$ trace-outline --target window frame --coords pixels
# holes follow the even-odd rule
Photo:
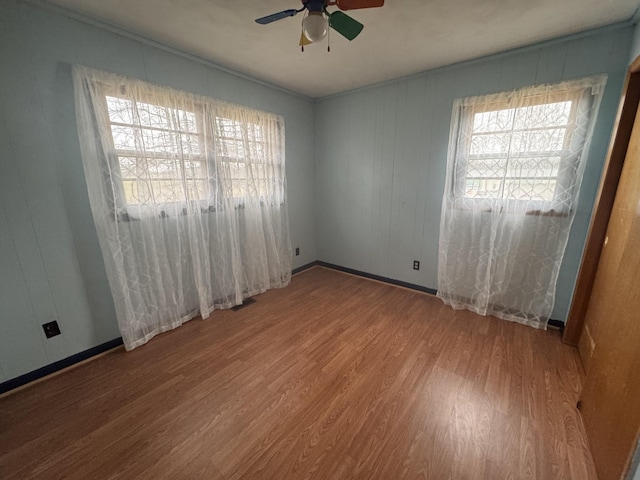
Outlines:
[[[584,86],[573,86],[569,85],[554,92],[536,93],[536,87],[532,87],[532,93],[523,97],[514,105],[513,95],[504,94],[491,94],[473,98],[474,102],[461,102],[459,106],[459,119],[455,134],[457,135],[454,172],[450,181],[455,207],[459,209],[478,210],[487,212],[519,210],[525,208],[526,215],[566,216],[571,213],[573,205],[566,206],[566,202],[571,200],[573,195],[571,184],[579,167],[586,130],[577,124],[578,109],[584,108],[585,103],[593,102],[593,97]],[[509,153],[503,154],[507,164],[511,158],[542,157],[547,158],[560,157],[553,200],[505,198],[482,198],[466,196],[466,182],[468,178],[468,163],[472,156],[471,149],[475,116],[482,113],[505,110],[515,110],[557,103],[571,101],[571,108],[566,126],[562,150],[534,151],[521,152],[515,155]],[[536,130],[533,128],[526,128],[518,131],[525,132]],[[509,142],[513,141],[514,129],[509,136]],[[503,183],[506,175],[498,180]],[[514,111],[513,124],[517,115]],[[492,158],[496,158],[501,154],[495,154]],[[516,179],[525,177],[512,177]]]
[[[270,157],[269,133],[265,131],[265,126],[251,122],[246,124],[241,121],[226,117],[213,106],[192,100],[184,101],[190,105],[180,106],[180,101],[168,106],[152,93],[136,98],[126,93],[127,86],[125,82],[114,83],[99,81],[97,85],[99,100],[99,110],[96,114],[111,133],[103,139],[108,145],[108,163],[118,181],[112,183],[114,216],[123,221],[137,220],[154,216],[148,213],[160,206],[167,206],[160,213],[161,218],[171,216],[166,213],[177,210],[185,216],[188,203],[194,203],[199,206],[202,213],[216,212],[229,207],[228,200],[234,208],[244,208],[244,200],[248,198],[258,198],[261,206],[267,200],[276,198],[278,189],[277,172],[265,177],[265,182],[268,186],[268,194],[249,196],[250,188],[246,187],[245,195],[226,195],[230,185],[225,185],[226,179],[220,173],[226,163],[243,163],[247,168],[256,163],[262,164],[271,169],[280,168],[284,169],[284,165],[276,165],[276,160]],[[120,160],[121,157],[130,157],[138,160],[154,155],[146,151],[142,156],[139,150],[125,150],[116,148],[112,128],[120,123],[111,120],[107,97],[123,98],[136,103],[144,102],[157,107],[175,110],[179,109],[194,114],[196,123],[196,133],[170,129],[165,130],[178,134],[187,133],[199,136],[200,154],[193,156],[192,160],[202,162],[207,177],[202,179],[207,191],[203,197],[187,201],[182,199],[160,203],[152,206],[141,203],[128,203]],[[226,119],[238,123],[244,133],[250,124],[262,130],[264,157],[260,161],[245,157],[231,157],[220,155],[218,151],[218,143],[220,139],[215,127],[219,119]],[[247,151],[248,138],[236,138]],[[172,181],[183,182],[187,180],[184,175],[180,177],[167,177]],[[163,152],[158,154],[158,158],[170,158],[170,154]],[[121,124],[136,129],[141,129],[139,124]],[[279,135],[281,131],[281,126],[279,121],[275,126]],[[183,158],[189,154],[178,153],[174,156]],[[212,119],[207,126],[205,119],[208,115]],[[172,92],[179,95],[184,92]]]
[[[243,151],[251,151],[250,145],[252,141],[249,139],[248,130],[251,125],[261,130],[262,141],[253,141],[254,144],[262,144],[265,152],[269,150],[267,140],[265,140],[267,136],[263,126],[253,123],[245,123],[220,115],[216,115],[215,120],[216,128],[218,128],[218,120],[224,120],[239,124],[241,133],[239,137],[223,137],[216,132],[213,133],[214,145],[214,155],[220,163],[219,167],[232,164],[243,164],[248,171],[252,165],[265,165],[265,171],[268,166],[275,167],[275,162],[268,162],[266,157],[260,161],[251,161],[251,155],[243,157],[232,157],[218,152],[218,143],[221,138],[238,142],[242,144]],[[265,181],[271,194],[257,195],[254,197],[263,198],[273,197],[275,193],[275,176],[272,177],[271,182],[268,181],[270,177],[265,176]],[[240,199],[251,195],[234,195],[233,178],[229,178],[231,185],[221,185],[222,191],[231,188],[231,195],[223,195],[228,198]],[[245,180],[248,181],[249,176],[245,176]],[[244,187],[249,190],[249,184]]]

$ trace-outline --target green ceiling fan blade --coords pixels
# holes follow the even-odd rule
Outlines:
[[[362,24],[339,10],[330,14],[329,19],[330,28],[331,27],[350,41],[357,37],[364,28],[363,24]]]

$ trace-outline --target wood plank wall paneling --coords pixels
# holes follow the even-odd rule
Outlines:
[[[294,268],[316,260],[314,205],[315,180],[313,150],[313,104],[311,100],[277,90],[137,40],[65,16],[54,10],[15,0],[0,1],[0,143],[0,306],[0,383],[119,337],[114,308],[89,205],[76,130],[71,65],[81,64],[284,115],[287,130],[286,153],[291,238],[294,246],[301,248],[301,254],[293,258]],[[40,324],[58,319],[63,335],[46,340]]]
[[[551,318],[566,320],[592,207],[614,120],[627,64],[632,28],[628,27],[514,52],[501,56],[433,71],[370,88],[319,100],[316,109],[316,155],[318,260],[431,288],[436,288],[438,245],[441,203],[444,186],[451,113],[454,98],[498,92],[530,85],[578,78],[607,72],[609,77],[593,139],[576,216],[564,261],[559,275],[556,306]],[[422,261],[420,271],[412,270],[413,259]]]
[[[592,73],[609,73],[609,82],[593,147],[595,160],[588,167],[581,205],[560,280],[555,318],[564,319],[595,188],[600,145],[605,145],[623,73],[632,27],[614,27],[579,38],[453,67],[315,103],[224,72],[137,40],[102,29],[25,2],[10,0],[0,3],[0,63],[11,66],[0,73],[0,91],[12,93],[0,97],[0,199],[4,229],[0,254],[0,303],[7,304],[0,334],[0,381],[7,380],[119,336],[107,281],[91,218],[76,137],[70,69],[75,62],[283,114],[287,127],[287,167],[292,244],[301,248],[301,255],[293,258],[296,267],[317,259],[435,289],[438,234],[451,103],[455,96],[487,93],[524,84],[559,80]],[[63,335],[46,341],[39,325],[56,318],[60,321]],[[422,261],[419,273],[410,268],[413,259]]]
[[[541,331],[464,311],[453,311],[434,297],[318,267],[295,276],[289,287],[259,295],[256,303],[237,312],[217,311],[209,320],[195,320],[131,352],[116,351],[43,382],[0,399],[0,468],[4,479],[57,478],[75,479],[138,478],[278,479],[361,478],[371,479],[440,478],[596,479],[575,403],[583,380],[575,348],[562,344],[557,331]]]

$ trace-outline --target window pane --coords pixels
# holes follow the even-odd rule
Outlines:
[[[565,140],[566,128],[548,128],[550,129],[532,130],[516,132],[512,135],[512,139],[510,152],[514,153],[533,152],[540,152],[559,151],[563,149]]]
[[[548,201],[553,200],[561,161],[561,156],[553,157],[539,157],[485,158],[469,161],[467,165],[464,190],[467,198],[496,198],[537,200]]]
[[[557,180],[555,178],[543,179],[510,178],[505,180],[505,198],[520,200],[527,200],[552,201],[554,198]]]
[[[132,107],[132,103],[130,100],[126,99],[107,96],[106,99],[109,117],[112,122],[131,124],[133,123]]]
[[[106,96],[107,106],[110,120],[115,123],[134,124],[144,127],[150,127],[196,133],[198,132],[195,113],[177,108],[170,108],[143,102],[134,102],[130,99]]]
[[[215,195],[210,189],[220,188],[222,196],[235,197],[259,197],[273,194],[275,169],[268,167],[268,138],[262,125],[215,116],[214,132],[202,131],[199,114],[195,111],[177,107],[175,103],[171,105],[156,104],[147,97],[142,101],[106,95],[107,111],[110,119],[113,144],[118,156],[125,200],[127,204],[137,205],[182,202],[195,199],[204,200]],[[214,152],[205,152],[205,145],[212,141]],[[216,162],[217,168],[209,173],[208,162]],[[212,132],[214,137],[205,139]]]
[[[202,149],[202,135],[198,130],[195,112],[121,98],[106,96],[107,107],[110,120],[114,148],[122,154],[118,157],[126,203],[135,205],[151,203],[156,204],[180,202],[206,199],[209,194],[209,181],[207,168]]]
[[[524,107],[475,113],[464,172],[463,194],[469,198],[531,200],[552,201],[556,193],[557,181],[562,160],[567,154],[567,139],[570,128],[572,101],[565,101]]]
[[[505,158],[490,158],[470,159],[467,166],[466,173],[467,178],[502,178],[506,172],[507,159]]]
[[[488,199],[497,199],[502,197],[502,179],[486,178],[471,178],[467,177],[465,181],[465,196],[469,198]]]
[[[516,129],[544,128],[556,126],[566,126],[569,120],[572,103],[571,101],[536,105],[517,109],[514,127]]]
[[[237,159],[243,159],[245,156],[244,144],[240,141],[235,140],[231,139],[223,138],[217,142],[217,154],[221,157]]]
[[[511,158],[507,164],[506,175],[510,177],[535,178],[544,178],[557,177],[558,175],[561,157],[558,156],[554,157],[538,157],[516,158]]]
[[[164,203],[179,202],[190,200],[206,199],[208,195],[208,174],[205,163],[201,161],[182,161],[178,159],[164,158],[149,158],[119,157],[120,170],[123,182],[126,204]]]
[[[503,154],[508,154],[509,150],[511,138],[511,134],[508,132],[506,133],[483,134],[473,135],[471,140],[470,153],[474,155]]]
[[[148,129],[137,129],[136,132],[139,136],[142,147],[146,152],[171,153],[190,155],[197,155],[201,152],[199,135],[178,133],[173,131],[168,131]]]
[[[129,126],[120,126],[112,125],[111,127],[115,150],[125,150],[134,151],[136,150],[135,129]]]
[[[503,131],[510,131],[512,127],[515,111],[514,109],[503,109],[505,110],[500,110],[477,113],[474,117],[473,133]]]
[[[218,134],[216,141],[216,153],[222,158],[243,160],[253,162],[266,162],[266,150],[264,146],[264,135],[263,128],[259,125],[248,123],[244,124],[227,118],[218,117],[216,120],[216,126]]]

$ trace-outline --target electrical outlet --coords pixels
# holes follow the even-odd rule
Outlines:
[[[420,261],[416,260],[414,260],[413,263],[413,269],[415,270],[419,270],[420,268]]]
[[[61,332],[58,324],[55,320],[53,321],[42,325],[44,331],[47,338],[50,338],[61,334]]]
[[[300,249],[301,248],[297,247],[295,249],[295,255],[298,256],[300,255]]]

